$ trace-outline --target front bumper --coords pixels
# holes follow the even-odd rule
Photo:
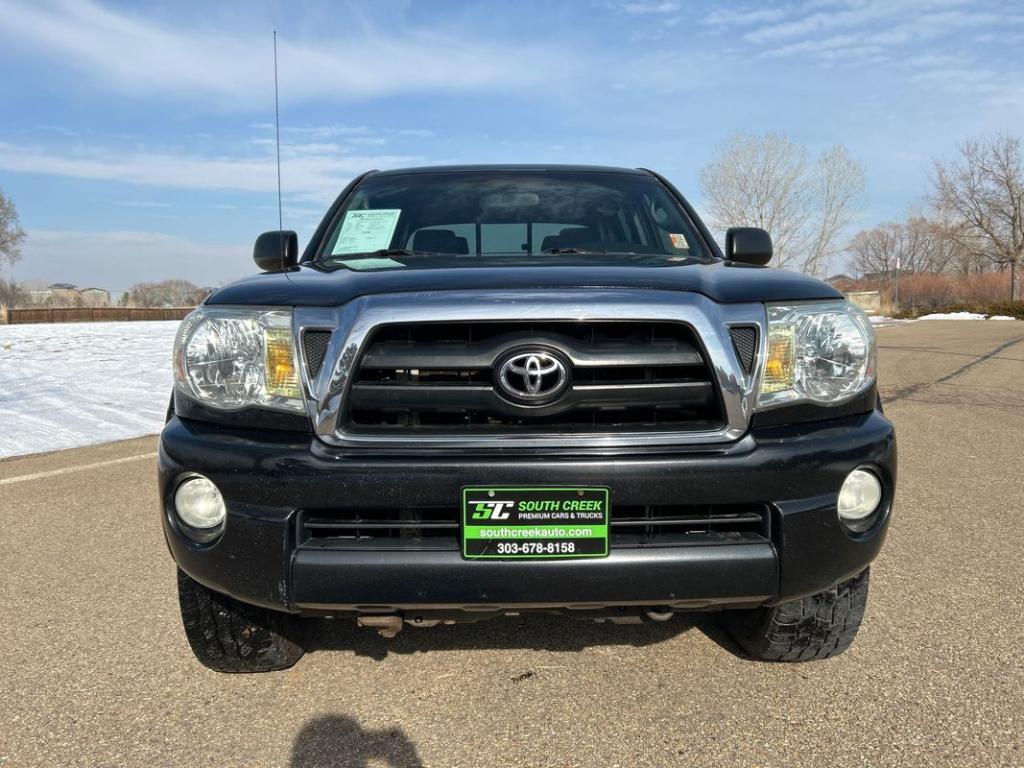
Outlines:
[[[307,434],[242,430],[172,417],[160,438],[159,469],[164,529],[172,555],[182,569],[198,582],[246,602],[292,612],[381,611],[418,609],[489,610],[550,607],[586,609],[630,605],[694,608],[767,604],[815,593],[864,569],[874,558],[885,540],[896,479],[896,444],[892,426],[877,410],[864,415],[824,422],[753,430],[733,445],[646,454],[606,455],[529,453],[484,455],[368,455],[329,449]],[[347,507],[456,506],[462,486],[484,483],[500,485],[600,485],[610,487],[613,517],[616,504],[769,504],[771,537],[755,543],[612,550],[609,558],[579,561],[465,561],[457,551],[354,551],[308,550],[295,547],[296,512],[308,508]],[[225,498],[229,516],[222,536],[211,545],[197,545],[180,533],[171,508],[171,497],[179,475],[197,471],[217,483]],[[862,464],[873,467],[885,483],[884,508],[875,527],[863,534],[850,534],[836,517],[837,494],[847,473]]]

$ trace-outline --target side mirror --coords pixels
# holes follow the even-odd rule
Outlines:
[[[253,253],[253,258],[256,264],[262,271],[271,272],[294,266],[298,263],[298,237],[294,231],[271,231],[261,234],[256,240]]]
[[[771,259],[773,252],[771,237],[768,232],[761,228],[743,227],[736,227],[727,229],[725,240],[725,256],[727,260],[754,265],[766,265]]]

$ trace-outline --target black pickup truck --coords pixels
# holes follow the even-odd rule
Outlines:
[[[897,443],[877,397],[875,340],[868,320],[831,287],[809,277],[767,267],[773,247],[766,231],[730,228],[722,252],[689,204],[662,176],[646,170],[559,166],[470,166],[370,172],[352,181],[331,207],[300,258],[296,233],[275,231],[259,236],[253,257],[263,272],[219,289],[181,323],[174,350],[175,391],[159,452],[161,520],[178,572],[180,603],[188,641],[201,663],[226,673],[290,667],[304,653],[316,617],[349,617],[390,637],[400,630],[537,610],[621,622],[666,620],[679,611],[718,610],[734,640],[754,659],[793,661],[827,658],[850,646],[865,610],[869,565],[882,545],[893,505]]]

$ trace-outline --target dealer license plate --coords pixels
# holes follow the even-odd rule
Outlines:
[[[468,559],[547,559],[604,557],[608,555],[608,533],[610,514],[608,489],[589,487],[504,487],[475,486],[462,488],[462,555]]]

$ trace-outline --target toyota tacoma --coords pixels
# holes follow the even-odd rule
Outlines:
[[[742,652],[758,660],[799,661],[831,657],[850,646],[865,611],[870,564],[883,544],[894,500],[897,443],[877,395],[875,341],[868,319],[831,286],[810,277],[769,267],[771,237],[760,228],[729,228],[722,251],[690,205],[670,183],[653,171],[576,166],[464,166],[366,172],[341,192],[300,256],[295,232],[271,231],[258,237],[253,256],[261,272],[219,289],[181,323],[173,351],[175,390],[158,451],[162,526],[176,566],[184,631],[199,662],[226,673],[288,668],[303,655],[318,617],[351,618],[389,638],[407,625],[424,627],[538,610],[615,622],[668,620],[675,612],[716,610]]]

